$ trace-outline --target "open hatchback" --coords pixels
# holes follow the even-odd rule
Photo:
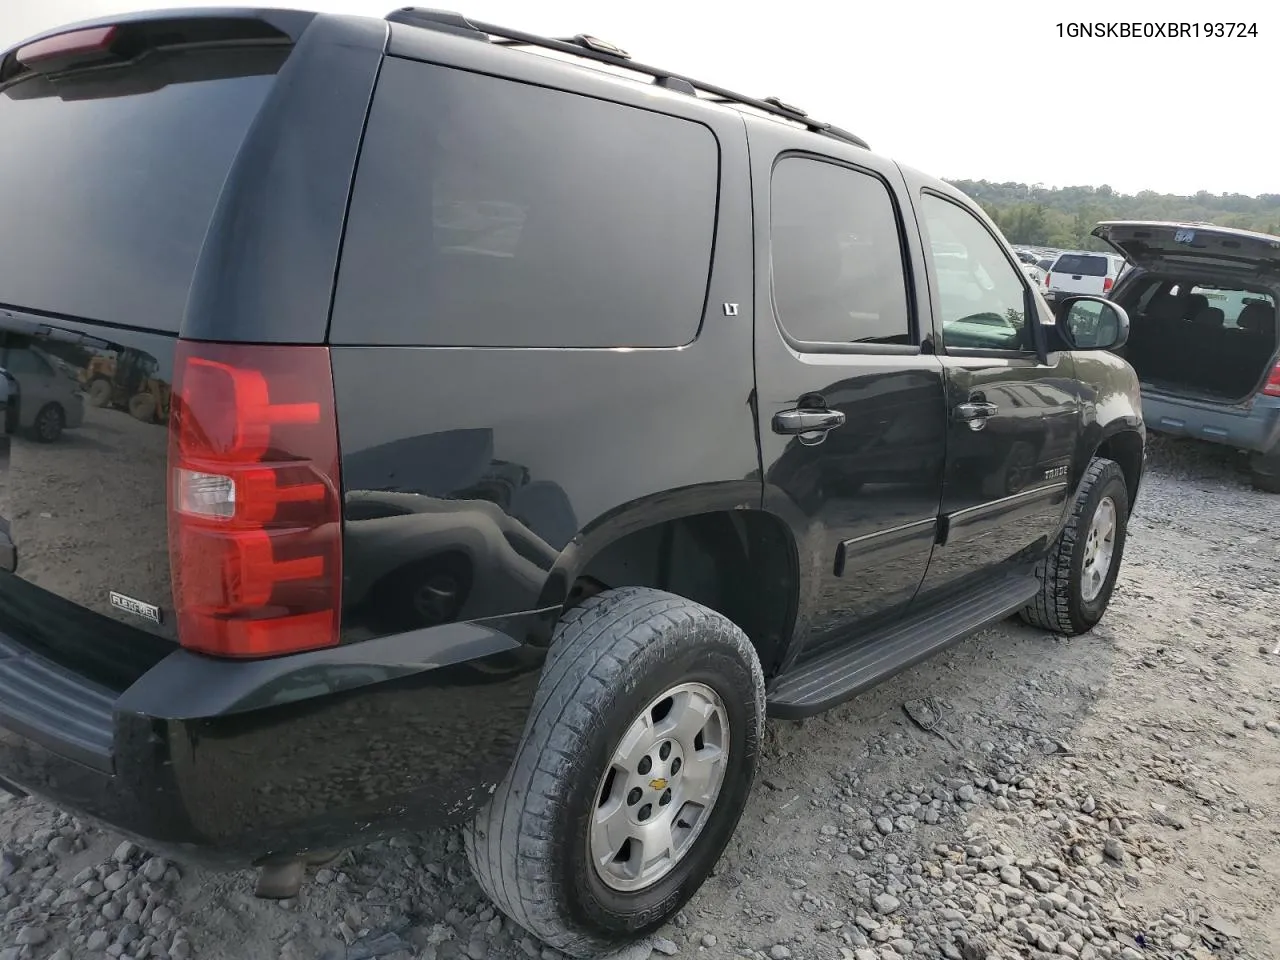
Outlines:
[[[1254,484],[1275,492],[1280,486],[1280,367],[1277,304],[1280,300],[1280,237],[1199,223],[1111,221],[1099,223],[1092,233],[1122,254],[1135,267],[1118,282],[1110,297],[1128,310],[1133,326],[1123,353],[1142,381],[1144,411],[1149,429],[1232,446],[1248,452]]]

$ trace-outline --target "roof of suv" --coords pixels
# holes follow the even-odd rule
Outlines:
[[[868,149],[869,145],[861,138],[836,126],[810,117],[807,112],[776,97],[755,98],[672,71],[634,61],[629,53],[616,45],[587,34],[580,34],[568,39],[551,38],[471,19],[457,13],[417,7],[403,7],[387,15],[389,22],[468,36],[482,41],[543,51],[552,51],[609,66],[628,73],[648,77],[651,84],[670,90],[738,108],[746,108],[774,118],[793,122],[815,132]]]
[[[405,7],[390,13],[387,18],[393,24],[470,37],[497,45],[539,55],[556,66],[571,71],[590,71],[679,94],[687,94],[716,110],[731,110],[749,122],[772,122],[800,128],[823,137],[848,144],[876,153],[864,139],[832,124],[815,119],[803,110],[776,97],[755,98],[703,81],[633,60],[630,54],[616,45],[586,34],[564,39],[543,37],[514,29],[470,19],[460,14],[423,8]],[[983,212],[968,196],[944,180],[902,164],[897,164],[904,174],[910,174],[939,192],[963,201],[978,212]]]

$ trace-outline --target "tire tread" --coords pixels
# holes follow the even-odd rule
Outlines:
[[[1123,482],[1123,474],[1117,462],[1099,457],[1093,459],[1087,468],[1075,495],[1068,521],[1045,557],[1037,564],[1035,572],[1041,584],[1040,592],[1020,611],[1020,617],[1029,624],[1052,632],[1071,635],[1080,632],[1072,619],[1070,611],[1072,564],[1076,543],[1090,519],[1084,515],[1092,490],[1118,476]]]
[[[738,628],[720,614],[672,594],[648,588],[626,587],[598,593],[567,612],[558,624],[513,766],[476,818],[463,831],[464,845],[477,881],[497,907],[544,942],[568,954],[581,957],[611,945],[570,923],[562,913],[554,879],[555,848],[550,810],[556,799],[562,769],[571,763],[575,749],[602,720],[587,706],[664,634],[710,630],[731,639],[751,664],[757,698],[757,723],[764,724],[764,677],[750,642]]]

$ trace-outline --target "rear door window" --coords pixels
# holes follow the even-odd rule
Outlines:
[[[357,171],[336,294],[330,341],[337,343],[507,347],[667,347],[687,344],[696,337],[705,306],[715,224],[720,154],[712,131],[692,121],[592,98],[403,59],[388,59],[383,67]]]
[[[829,162],[795,156],[781,159],[772,175],[770,236],[774,303],[781,324],[795,340],[808,344],[856,343],[906,345],[912,342],[903,253],[896,209],[886,184],[872,175]]]
[[[1108,276],[1109,262],[1106,257],[1100,256],[1062,255],[1053,266],[1053,273],[1098,277]]]
[[[18,80],[0,92],[0,305],[176,333],[181,323],[196,262],[221,189],[249,127],[264,101],[288,50],[266,47],[259,49],[212,49],[152,53],[134,65],[56,83],[35,74]]]

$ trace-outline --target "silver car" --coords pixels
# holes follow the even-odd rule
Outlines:
[[[3,366],[11,378],[10,391],[16,381],[17,395],[17,409],[16,428],[27,433],[37,441],[50,443],[60,439],[64,429],[79,427],[84,421],[84,396],[77,381],[57,359],[32,346],[10,347],[3,351]],[[6,399],[10,407],[15,399],[11,396]]]
[[[1099,223],[1092,234],[1108,243],[1132,263],[1109,295],[1126,309],[1131,320],[1131,333],[1122,353],[1140,377],[1146,425],[1151,431],[1196,438],[1246,451],[1255,488],[1280,494],[1280,321],[1276,315],[1280,296],[1280,237],[1205,224],[1115,221]]]

